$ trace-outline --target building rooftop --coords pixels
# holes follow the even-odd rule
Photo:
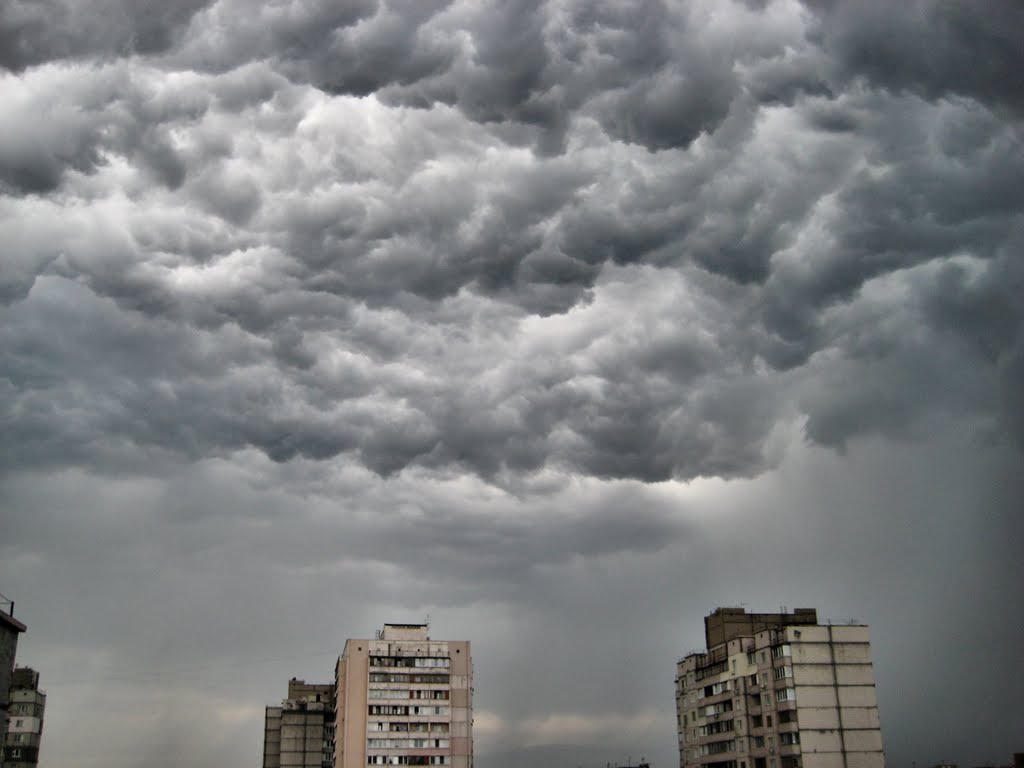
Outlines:
[[[12,614],[7,612],[0,608],[0,626],[1,626],[8,631],[13,631],[19,633],[25,632],[27,628],[24,624],[14,618]],[[11,610],[13,610],[13,603],[11,603]]]
[[[39,672],[29,667],[16,667],[13,671],[10,685],[12,689],[25,689],[38,690],[39,682],[40,677]]]
[[[429,625],[424,623],[411,624],[409,623],[385,623],[383,628],[379,634],[379,639],[386,640],[428,640]]]
[[[738,637],[750,636],[767,629],[796,625],[814,625],[818,622],[816,608],[797,608],[790,612],[783,610],[777,613],[747,613],[743,607],[720,607],[704,618],[706,643],[709,650]]]

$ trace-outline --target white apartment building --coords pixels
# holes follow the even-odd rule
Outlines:
[[[471,768],[473,763],[472,720],[472,666],[469,641],[432,641],[426,624],[386,624],[373,640],[348,639],[338,663],[335,682],[337,691],[334,763],[336,768],[362,768],[369,765],[442,765],[457,768]]]
[[[706,651],[688,654],[677,665],[676,689],[680,764],[683,768],[885,768],[867,625],[819,625],[815,609],[798,609],[792,613],[748,614],[741,608],[720,608],[705,618]]]

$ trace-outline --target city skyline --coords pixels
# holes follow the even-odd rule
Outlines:
[[[1015,750],[1024,706],[1007,681],[1024,677],[1018,630],[1024,623],[1024,301],[1024,6],[1013,2],[838,0],[5,0],[0,7],[0,593],[18,603],[18,663],[40,671],[48,698],[40,768],[247,768],[260,763],[265,711],[292,677],[318,682],[345,639],[392,621],[429,622],[438,636],[472,639],[475,669],[473,738],[477,768],[646,759],[655,768],[678,764],[673,675],[678,659],[705,646],[700,619],[717,607],[818,606],[821,620],[867,624],[889,765],[1003,764]]]

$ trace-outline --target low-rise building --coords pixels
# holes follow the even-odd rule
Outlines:
[[[333,764],[335,686],[331,683],[311,684],[294,678],[289,681],[287,698],[278,706],[266,707],[263,768],[331,768]]]

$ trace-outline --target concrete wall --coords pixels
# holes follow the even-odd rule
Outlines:
[[[741,608],[720,608],[705,618],[705,637],[708,649],[723,644],[736,637],[743,636],[752,636],[765,629],[784,626],[789,624],[812,625],[817,623],[816,609],[797,609],[792,613],[747,613]]]
[[[337,744],[335,758],[336,768],[363,768],[366,764],[366,755],[369,651],[370,640],[348,640],[345,645],[342,658],[339,662],[339,670],[344,670],[338,681],[338,707],[336,733]]]
[[[428,625],[424,624],[385,624],[379,639],[383,640],[408,641],[422,641],[429,640],[428,633]]]
[[[17,733],[26,734],[37,734],[41,732],[42,724],[42,720],[36,717],[12,715],[8,727],[8,733],[13,735]]]
[[[839,694],[839,702],[841,707],[848,708],[877,707],[877,703],[876,692],[874,686],[842,686],[838,688]]]
[[[281,720],[282,707],[267,707],[265,711],[264,750],[263,768],[279,768],[280,764]]]
[[[832,686],[835,681],[834,676],[834,667],[830,664],[812,664],[794,663],[793,668],[794,673],[793,678],[795,685],[800,686],[806,685],[813,686]]]

